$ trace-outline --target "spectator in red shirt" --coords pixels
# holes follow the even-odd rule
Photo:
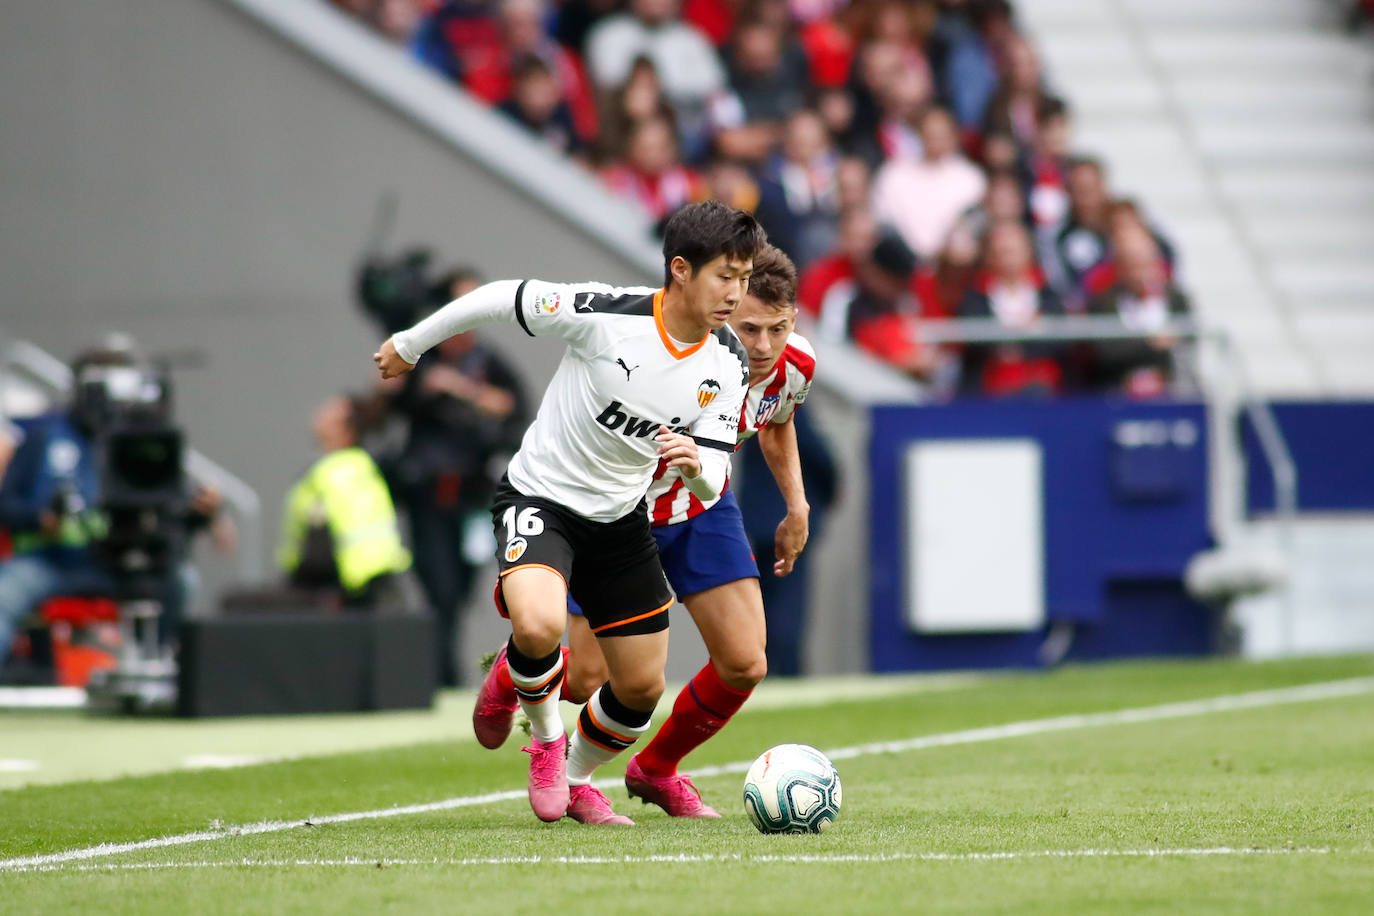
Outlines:
[[[1020,329],[1033,326],[1041,316],[1057,316],[1065,314],[1058,298],[1043,282],[1034,260],[1030,233],[1021,222],[1003,220],[989,230],[984,275],[978,288],[967,293],[959,308],[960,317],[994,319],[1004,327]],[[1059,391],[1064,373],[1060,361],[1066,350],[1060,343],[1023,342],[998,344],[967,344],[964,353],[961,387],[965,393],[998,397],[1047,395]]]
[[[1113,200],[1108,206],[1108,227],[1106,248],[1101,259],[1084,273],[1080,282],[1081,295],[1086,302],[1104,293],[1118,281],[1118,267],[1115,254],[1120,238],[1142,231],[1152,237],[1161,262],[1161,268],[1169,280],[1174,280],[1176,269],[1173,248],[1166,238],[1145,220],[1134,200],[1124,199]]]
[[[844,211],[839,219],[836,247],[828,256],[818,259],[801,272],[797,295],[799,308],[819,320],[832,338],[842,338],[847,334],[846,322],[842,319],[832,320],[828,325],[823,317],[826,313],[840,314],[831,303],[841,300],[846,303],[852,298],[854,290],[853,279],[857,270],[857,265],[869,256],[879,236],[877,223],[866,208],[852,208]]]
[[[661,117],[651,117],[636,124],[629,137],[622,161],[603,170],[602,179],[615,193],[638,201],[653,220],[660,223],[681,206],[701,197],[700,179],[679,161],[677,140],[669,120]]]
[[[939,363],[939,351],[921,342],[919,331],[921,305],[911,290],[918,263],[916,256],[895,232],[881,235],[868,257],[856,264],[855,291],[845,310],[844,316],[854,343],[862,349],[915,378],[928,381],[934,377]]]
[[[472,93],[490,104],[498,105],[510,98],[513,88],[513,63],[521,58],[536,57],[542,60],[555,78],[561,97],[573,115],[580,141],[590,141],[596,134],[596,114],[590,91],[577,59],[549,36],[544,27],[549,15],[545,0],[500,0],[496,22],[499,40],[495,46],[480,45],[467,48],[463,58],[462,82]]]
[[[453,82],[461,83],[469,70],[487,65],[487,61],[500,55],[502,38],[496,16],[495,0],[445,0],[419,25],[411,44],[412,51],[419,60],[448,77]]]
[[[1072,133],[1072,124],[1068,105],[1059,97],[1047,96],[1042,99],[1037,111],[1035,135],[1027,162],[1030,213],[1035,226],[1048,232],[1057,232],[1067,218],[1069,205],[1066,183],[1066,170]]]

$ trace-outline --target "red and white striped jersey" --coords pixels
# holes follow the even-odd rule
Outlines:
[[[789,336],[787,344],[773,371],[768,376],[749,387],[739,424],[736,448],[769,423],[782,424],[789,420],[794,410],[806,400],[814,374],[816,360],[812,344],[795,331]],[[651,523],[654,527],[681,523],[705,511],[719,500],[703,501],[689,491],[677,469],[667,469],[661,461],[646,496]]]

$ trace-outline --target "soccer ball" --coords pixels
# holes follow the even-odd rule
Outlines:
[[[826,829],[837,817],[842,802],[842,789],[839,775],[829,760],[816,748],[800,744],[784,744],[768,749],[752,764],[745,778],[743,797],[747,813],[759,831],[766,834],[793,833],[818,833]]]

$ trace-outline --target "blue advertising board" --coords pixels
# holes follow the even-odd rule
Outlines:
[[[1206,653],[1213,647],[1212,611],[1187,597],[1182,580],[1190,558],[1209,548],[1206,410],[1202,404],[1073,398],[1041,402],[961,402],[938,406],[886,406],[873,409],[870,454],[871,659],[875,671],[1027,666],[1042,664],[1041,648],[1051,630],[1073,633],[1067,659]],[[1028,628],[998,632],[979,626],[962,633],[944,617],[940,632],[923,631],[912,619],[914,557],[925,556],[914,542],[923,507],[910,502],[917,489],[912,482],[912,451],[933,442],[986,443],[1028,443],[1038,448],[1031,516],[1017,508],[1017,519],[1032,518],[1041,528],[1034,557],[1043,589],[1043,619]],[[993,581],[1008,568],[1026,561],[991,548],[979,558],[976,538],[958,560]],[[981,585],[970,575],[970,590]]]

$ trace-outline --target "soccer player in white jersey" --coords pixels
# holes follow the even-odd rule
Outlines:
[[[766,627],[756,565],[733,493],[727,489],[716,499],[701,499],[677,470],[661,464],[647,498],[653,531],[668,578],[701,631],[711,658],[678,696],[670,716],[650,743],[629,761],[625,782],[630,792],[678,817],[718,817],[685,775],[676,772],[680,760],[722,728],[766,674]],[[807,397],[816,361],[810,343],[794,332],[797,271],[785,254],[767,245],[756,256],[747,297],[730,319],[749,356],[749,389],[737,436],[738,443],[756,434],[789,510],[777,528],[774,575],[787,575],[807,542],[810,516],[801,477],[793,412]],[[474,715],[474,727],[481,744],[498,747],[509,733],[516,703],[498,657],[483,686]],[[570,652],[564,697],[578,702],[604,678],[604,662],[585,619],[571,606]]]
[[[569,345],[492,503],[500,570],[496,596],[513,629],[502,655],[519,702],[531,723],[529,798],[537,817],[550,822],[566,815],[584,823],[630,824],[591,783],[592,772],[644,734],[664,686],[669,608],[673,601],[650,529],[644,495],[658,467],[672,468],[700,500],[715,501],[725,487],[748,376],[748,356],[725,323],[744,298],[754,254],[764,244],[762,231],[751,215],[711,201],[681,209],[665,225],[665,288],[616,289],[605,285],[507,281],[486,284],[384,343],[375,358],[385,378],[410,370],[423,352],[449,336],[495,320],[516,323],[532,336],[557,335]],[[606,661],[607,680],[591,693],[570,740],[565,734],[557,705],[566,671],[560,645],[570,594],[585,611],[585,620]]]

